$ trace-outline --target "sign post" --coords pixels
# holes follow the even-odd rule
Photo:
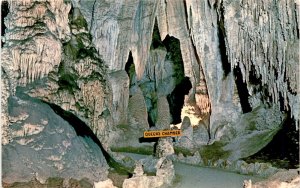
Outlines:
[[[156,131],[145,131],[144,134],[144,138],[148,138],[163,137],[168,137],[181,136],[182,134],[181,130],[160,130]]]

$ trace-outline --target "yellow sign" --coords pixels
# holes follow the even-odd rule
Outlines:
[[[168,137],[177,136],[181,136],[182,132],[181,134],[181,130],[159,130],[157,131],[145,131],[144,134],[144,138],[162,137]]]

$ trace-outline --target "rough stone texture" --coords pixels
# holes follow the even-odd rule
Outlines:
[[[135,0],[107,1],[73,0],[68,3],[61,0],[23,0],[21,1],[9,1],[10,7],[5,22],[6,28],[1,56],[2,89],[1,116],[3,131],[2,143],[7,144],[14,139],[10,131],[9,115],[7,101],[8,95],[14,95],[17,86],[24,86],[23,91],[34,97],[53,103],[76,115],[90,127],[107,150],[113,134],[114,123],[126,122],[127,89],[118,87],[128,84],[126,80],[116,83],[117,77],[113,74],[122,72],[122,78],[126,76],[124,71],[129,52],[131,51],[135,68],[134,88],[130,86],[128,105],[129,124],[140,126],[141,130],[149,127],[147,119],[151,119],[154,126],[158,121],[165,129],[170,115],[165,98],[175,87],[172,62],[166,59],[168,52],[163,49],[150,49],[154,23],[156,18],[162,41],[169,35],[179,39],[185,75],[191,81],[192,87],[184,103],[183,112],[191,113],[191,124],[202,128],[194,132],[193,142],[201,145],[218,141],[229,144],[223,148],[234,152],[228,157],[235,159],[253,154],[267,144],[279,128],[284,118],[282,113],[290,113],[299,126],[299,58],[297,54],[299,39],[299,1],[288,0],[272,1],[248,0],[244,1],[222,0],[184,0]],[[140,104],[140,115],[134,108]],[[138,98],[138,104],[133,104],[134,96]],[[256,144],[255,139],[264,140],[260,144]],[[244,104],[249,106],[248,112],[244,110]],[[27,124],[22,130],[32,127]],[[195,139],[195,135],[199,135],[202,139]],[[139,90],[137,96],[133,91]],[[242,77],[238,78],[238,71]],[[243,95],[239,94],[242,88]],[[122,95],[119,91],[125,91]],[[71,12],[71,2],[73,7]]]
[[[240,158],[246,157],[254,154],[269,143],[280,127],[285,118],[285,116],[280,113],[278,107],[275,106],[266,110],[264,107],[259,107],[252,112],[242,115],[237,124],[240,126],[234,125],[239,129],[234,129],[230,132],[225,132],[223,140],[229,139],[229,143],[225,146],[224,145],[224,150],[232,152],[228,158],[228,159],[232,160],[236,160]],[[222,133],[224,131],[219,131]]]
[[[193,126],[192,128],[190,120],[186,115],[183,119],[181,126],[182,134],[182,136],[178,137],[178,142],[175,143],[176,146],[180,146],[181,147],[190,149],[194,147],[193,140]]]
[[[117,188],[117,187],[113,185],[113,183],[111,179],[106,179],[108,180],[96,182],[94,183],[94,187],[92,188]]]
[[[129,124],[135,127],[139,127],[146,130],[150,127],[149,126],[147,118],[148,118],[147,113],[147,109],[143,95],[143,94],[139,87],[138,87],[135,93],[129,98],[128,111]]]
[[[1,144],[4,145],[8,144],[10,142],[11,138],[9,131],[9,121],[8,106],[9,88],[8,79],[6,73],[5,75],[1,66],[1,68],[1,107],[1,135]]]
[[[267,179],[267,180],[259,182],[253,184],[251,180],[245,180],[244,183],[244,188],[297,188],[300,186],[300,182],[299,169],[298,171],[294,169],[292,170],[286,171],[282,171],[275,174]]]
[[[82,11],[91,29],[93,40],[111,70],[122,70],[129,50],[132,46],[133,59],[138,77],[142,78],[149,55],[150,38],[153,24],[155,17],[157,18],[160,34],[162,41],[168,35],[173,36],[179,39],[184,65],[185,76],[190,77],[193,87],[189,95],[189,103],[194,97],[199,106],[211,108],[210,125],[209,131],[213,139],[219,139],[215,133],[220,127],[224,126],[223,122],[235,124],[242,111],[235,82],[234,67],[238,61],[243,60],[243,66],[239,66],[244,77],[250,97],[249,101],[257,101],[250,104],[254,107],[265,101],[259,95],[255,95],[254,88],[259,86],[266,87],[270,91],[275,88],[276,92],[270,92],[273,99],[271,102],[278,103],[279,91],[277,86],[286,81],[278,81],[284,77],[280,76],[276,79],[273,71],[264,71],[264,77],[273,80],[278,80],[277,85],[270,81],[264,81],[260,84],[254,84],[244,75],[249,75],[251,64],[255,63],[255,70],[264,70],[264,62],[272,62],[271,56],[276,58],[276,52],[270,53],[266,56],[259,55],[259,57],[247,56],[249,49],[253,49],[253,55],[260,49],[261,44],[266,47],[271,46],[266,44],[274,44],[272,49],[282,49],[290,52],[285,56],[289,61],[282,62],[273,57],[277,68],[282,64],[288,64],[288,72],[281,68],[281,75],[287,74],[289,81],[282,85],[284,91],[282,96],[290,99],[285,100],[292,112],[293,116],[297,121],[298,115],[296,94],[296,77],[298,68],[294,47],[298,40],[295,30],[297,26],[297,9],[288,0],[277,3],[271,1],[265,2],[266,11],[261,1],[243,1],[240,7],[238,2],[226,1],[196,1],[192,0],[182,1],[158,1],[129,1],[107,2],[103,7],[99,1],[85,3],[81,1],[76,4]],[[274,41],[284,39],[285,35],[287,43],[291,43],[289,50],[281,48],[280,43]],[[206,84],[208,95],[202,98],[196,94]],[[127,37],[128,33],[121,32],[125,26],[127,31],[133,31],[132,37]],[[264,23],[272,23],[270,29],[263,29]],[[132,42],[144,34],[146,35],[137,43]],[[265,96],[269,96],[260,88],[257,92]],[[271,19],[267,22],[267,16],[263,14],[265,10]],[[140,17],[144,27],[136,22]],[[276,31],[275,26],[281,28],[282,32]],[[225,44],[224,49],[220,47],[222,40]],[[288,91],[288,85],[292,86],[292,92]],[[288,23],[294,23],[287,27],[282,26]],[[273,33],[285,33],[284,36]],[[256,71],[258,76],[263,71]],[[264,42],[263,38],[271,39]],[[254,4],[252,8],[247,5]],[[134,51],[137,46],[141,48]],[[276,14],[276,9],[281,10]],[[260,32],[256,32],[258,27]],[[145,34],[147,28],[149,32]],[[247,24],[238,24],[243,22]],[[272,31],[270,35],[268,31]],[[294,101],[290,103],[286,101]]]
[[[264,86],[267,91],[263,94],[268,97],[267,100],[275,104],[279,104],[279,99],[283,99],[283,108],[291,110],[291,115],[299,122],[299,60],[298,50],[299,42],[299,1],[290,0],[274,1],[270,0],[266,1],[249,0],[244,2],[241,7],[238,2],[233,2],[229,0],[225,0],[222,5],[224,9],[224,26],[227,40],[226,40],[228,59],[232,67],[239,66],[243,75],[243,78],[247,85],[250,95],[255,94],[255,86],[249,84],[251,75],[261,80],[260,86]]]
[[[203,165],[203,161],[198,151],[197,151],[192,155],[194,156],[189,156],[183,157],[185,156],[181,153],[177,154],[179,155],[175,157],[174,160],[183,163],[195,165]]]
[[[171,185],[171,184],[175,177],[175,172],[173,162],[169,159],[165,159],[167,158],[163,157],[159,159],[156,165],[157,170],[156,172],[156,176],[162,178],[165,185]]]
[[[175,153],[174,150],[172,140],[172,138],[168,137],[164,138],[159,138],[156,148],[156,155],[158,158],[165,157],[171,155]]]
[[[112,112],[114,114],[113,118],[114,122],[113,121],[114,125],[127,124],[127,111],[129,96],[129,79],[127,73],[124,71],[115,71],[117,72],[110,73],[108,77],[108,79],[111,84],[111,92],[113,93],[113,97]]]
[[[22,85],[47,76],[49,72],[57,68],[61,60],[62,47],[61,42],[69,38],[70,31],[68,23],[68,15],[71,5],[63,2],[63,0],[47,1],[34,1],[23,0],[21,1],[10,1],[9,12],[5,20],[6,29],[5,34],[5,44],[2,50],[1,55],[2,66],[10,79],[10,89],[13,93],[17,85]]]
[[[169,105],[167,100],[166,97],[159,97],[157,101],[157,120],[156,125],[155,125],[157,129],[161,130],[168,129],[170,126],[170,122],[171,118],[170,116]]]
[[[142,163],[140,163],[139,160],[136,164],[134,171],[133,177],[136,177],[143,176],[144,172]]]
[[[143,74],[151,42],[152,30],[154,23],[154,18],[157,5],[157,1],[142,0],[144,1],[134,0],[110,1],[102,2],[104,1],[84,1],[72,0],[74,6],[78,6],[87,21],[91,33],[93,37],[93,41],[96,46],[97,51],[101,54],[104,61],[108,66],[110,70],[119,70],[124,69],[126,60],[127,60],[129,52],[131,51],[136,69],[136,73],[140,79]]]
[[[46,104],[25,96],[19,96],[17,93],[17,96],[9,98],[9,107],[10,121],[9,132],[11,136],[11,142],[3,146],[2,161],[2,179],[4,183],[23,182],[29,181],[35,178],[41,183],[45,183],[48,178],[53,177],[59,177],[67,179],[72,178],[79,179],[86,178],[91,182],[106,179],[108,166],[100,148],[97,144],[93,142],[91,138],[87,136],[86,137],[78,136],[73,127],[60,117]]]
[[[206,122],[205,119],[201,121],[200,121],[198,126],[193,127],[193,140],[196,145],[204,145],[208,143],[210,139],[209,137],[209,133],[208,124],[210,124]]]
[[[155,188],[159,187],[163,185],[163,179],[159,177],[153,176],[142,176],[138,177],[134,177],[129,179],[125,179],[125,180],[122,186],[124,188],[135,188],[139,187],[140,188]]]
[[[113,96],[107,94],[111,92],[111,82],[107,82],[107,78],[106,69],[103,63],[90,40],[90,36],[86,27],[86,23],[78,9],[74,9],[71,15],[72,19],[69,25],[72,33],[69,40],[63,46],[63,53],[61,56],[61,61],[57,70],[50,72],[48,78],[44,80],[41,84],[36,83],[31,87],[26,87],[25,92],[32,96],[57,105],[65,110],[73,113],[76,115],[89,126],[98,137],[105,148],[107,148],[109,139],[108,136],[109,129],[113,126],[107,126],[113,124],[111,115],[113,108],[112,102]],[[118,117],[116,113],[116,119]]]
[[[28,182],[16,182],[12,184],[2,183],[4,184],[2,184],[4,188],[40,188],[59,187],[63,187],[82,188],[93,188],[93,187],[92,183],[88,182],[88,180],[84,179],[80,180],[72,179],[72,178],[68,180],[66,179],[55,177],[51,177],[53,178],[48,178],[44,184],[40,183],[39,181],[35,179],[31,180]]]
[[[141,171],[141,164],[140,164],[135,168],[137,169],[138,167],[140,173],[137,175],[135,174],[132,178],[126,179],[123,183],[122,187],[125,188],[137,188],[135,187],[142,188],[153,188],[165,186],[170,186],[175,177],[175,173],[174,166],[171,160],[167,159],[164,157],[158,159],[155,166],[156,168],[156,176],[147,176],[142,174]]]

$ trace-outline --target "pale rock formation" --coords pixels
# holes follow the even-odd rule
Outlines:
[[[168,129],[170,125],[170,121],[171,119],[170,114],[168,101],[167,101],[166,97],[159,97],[157,101],[157,119],[155,127],[160,130]]]
[[[234,82],[232,81],[223,80],[223,72],[219,47],[217,23],[218,17],[216,11],[209,7],[209,1],[203,1],[199,2],[193,1],[169,1],[160,1],[160,4],[158,12],[158,23],[161,36],[162,39],[168,34],[177,38],[180,40],[180,45],[184,66],[185,75],[189,77],[193,86],[192,92],[190,94],[190,98],[196,98],[195,95],[197,85],[205,85],[199,81],[205,79],[208,91],[208,98],[199,96],[197,97],[198,103],[204,99],[206,104],[209,97],[212,111],[211,122],[213,123],[214,119],[218,117],[218,113],[229,113],[230,111],[217,110],[218,107],[222,109],[226,101],[231,101],[233,95]],[[201,78],[201,69],[202,67],[203,71],[204,79]],[[230,110],[237,115],[237,110]],[[218,88],[227,88],[227,90],[222,90]],[[208,105],[199,104],[203,107]]]
[[[183,135],[178,138],[178,142],[175,143],[175,145],[180,147],[192,149],[194,147],[193,140],[193,128],[191,124],[190,120],[186,115],[183,119],[181,126],[182,134]]]
[[[83,18],[79,10],[75,9],[72,16],[74,20],[71,20],[70,26],[72,29],[71,39],[63,46],[64,52],[61,58],[62,60],[57,70],[50,73],[49,76],[44,85],[38,85],[26,91],[29,95],[59,106],[64,110],[72,112],[88,125],[103,144],[103,147],[107,149],[109,140],[108,135],[110,127],[113,123],[112,117],[115,117],[115,121],[126,121],[126,115],[123,120],[117,114],[114,116],[110,116],[113,110],[112,101],[116,101],[117,94],[115,97],[108,95],[113,88],[117,92],[117,88],[113,85],[117,82],[113,79],[114,75],[112,72],[111,77],[111,82],[106,82],[108,76],[106,73],[105,68],[99,56],[93,47]],[[126,108],[127,104],[124,106],[121,105],[122,108]],[[126,86],[126,80],[122,80]],[[114,107],[121,101],[118,101]],[[127,75],[122,74],[126,77]],[[121,92],[116,93],[121,94]]]
[[[202,118],[198,123],[198,125],[193,127],[193,139],[195,144],[198,145],[205,145],[209,142],[211,138],[210,131],[210,127],[209,116],[204,116],[206,117],[202,117]]]
[[[300,185],[300,181],[299,170],[289,170],[291,171],[287,171],[279,172],[275,174],[266,180],[260,182],[252,183],[251,179],[249,180],[245,180],[244,183],[244,188],[298,188]]]
[[[94,184],[93,188],[117,188],[117,187],[113,185],[113,183],[111,179],[108,179],[104,181],[94,182]]]
[[[128,110],[128,114],[129,124],[133,126],[134,127],[138,127],[142,129],[147,130],[149,127],[148,121],[147,118],[148,118],[147,113],[147,109],[144,98],[143,94],[139,87],[137,87],[135,94],[132,95],[129,99]]]
[[[156,166],[157,170],[156,172],[156,176],[162,178],[165,185],[171,185],[171,184],[175,177],[175,172],[173,162],[169,159],[165,159],[167,158],[163,157],[159,159]]]
[[[262,2],[243,2],[240,7],[236,2],[226,1],[196,1],[192,0],[184,1],[141,1],[137,2],[133,1],[115,1],[103,3],[95,1],[86,2],[73,0],[74,4],[82,11],[87,21],[92,33],[94,43],[107,64],[110,70],[123,70],[129,50],[131,50],[138,77],[142,78],[147,63],[146,59],[150,56],[149,48],[153,25],[156,16],[161,38],[165,39],[167,35],[173,36],[179,39],[184,66],[185,76],[189,77],[193,87],[186,103],[193,101],[207,113],[211,110],[209,131],[213,139],[220,139],[219,134],[215,134],[224,124],[236,122],[242,111],[235,82],[234,73],[236,62],[243,60],[243,66],[239,65],[245,81],[250,97],[247,101],[257,101],[249,103],[255,107],[265,101],[260,96],[255,94],[255,86],[245,75],[249,75],[251,64],[257,69],[264,70],[263,62],[272,62],[270,56],[276,57],[275,52],[271,53],[267,56],[254,57],[260,45],[271,46],[268,41],[264,41],[265,33],[270,30],[273,34],[267,34],[276,47],[280,48],[280,43],[275,43],[278,37],[283,40],[283,36],[275,35],[275,27],[291,22],[291,26],[281,28],[285,36],[291,36],[289,40],[291,44],[289,48],[293,49],[298,40],[295,33],[297,11],[293,11],[296,5],[288,4],[293,1],[286,1],[270,6],[266,12],[273,15],[269,22],[272,28],[267,30],[262,28],[267,21],[261,23],[256,20],[264,20],[264,10]],[[291,93],[296,93],[296,77],[297,73],[289,71],[283,73],[281,68],[283,74],[294,75],[288,80],[293,80],[281,85],[284,81],[278,81],[284,77],[279,75],[277,85],[270,81],[263,81],[260,86],[266,85],[274,100],[270,102],[277,103],[280,95],[294,102],[290,103],[293,116],[298,119],[297,95]],[[297,60],[294,54],[295,50],[284,50],[291,52],[286,57],[291,60],[288,66],[288,70],[298,70]],[[264,71],[264,77],[274,80],[274,71]],[[248,47],[243,44],[252,44],[253,53],[251,57],[246,56]],[[271,7],[283,7],[277,16]],[[245,22],[249,30],[243,29],[241,22]],[[278,85],[282,86],[284,91],[279,95]],[[255,7],[249,9],[247,5],[255,3]],[[286,90],[290,84],[293,92]],[[276,65],[280,66],[282,61],[278,62],[275,58]],[[257,33],[255,28],[260,28],[261,32]],[[251,41],[252,34],[257,37]],[[283,18],[278,23],[277,17]],[[133,37],[128,37],[131,30]],[[199,91],[205,91],[203,96]],[[275,2],[267,1],[270,5]],[[137,20],[142,22],[143,28]],[[122,33],[124,27],[127,32]],[[234,28],[241,28],[239,32]],[[274,87],[277,92],[272,92]],[[146,29],[151,32],[145,33]],[[237,40],[236,35],[240,34]],[[254,65],[255,61],[260,61]],[[139,42],[135,41],[139,38]]]
[[[57,68],[61,60],[61,40],[67,40],[69,36],[70,32],[68,24],[68,13],[71,7],[71,4],[65,4],[62,0],[38,1],[9,1],[9,13],[5,19],[6,31],[4,40],[5,44],[2,50],[2,66],[10,78],[10,90],[14,93],[16,85],[25,85],[36,80],[47,76],[49,72]],[[51,17],[49,13],[53,14]]]
[[[134,177],[129,179],[125,179],[123,183],[122,188],[138,188],[136,187],[143,188],[155,188],[159,187],[163,185],[163,179],[155,176],[142,176],[138,177]]]
[[[291,115],[299,123],[299,58],[297,45],[299,47],[299,4],[293,0],[271,1],[263,1],[252,0],[246,1],[241,5],[237,2],[233,2],[229,0],[225,0],[222,5],[224,12],[224,25],[226,36],[226,40],[228,59],[232,68],[238,66],[241,70],[244,81],[247,85],[250,95],[255,94],[250,92],[254,90],[255,86],[249,84],[251,75],[261,80],[259,85],[265,85],[266,89],[264,95],[269,97],[267,100],[278,105],[281,98],[284,104],[283,107],[291,110]]]
[[[35,178],[41,183],[45,183],[49,177],[58,177],[68,179],[72,178],[79,179],[87,178],[91,182],[106,179],[108,166],[100,148],[87,134],[86,137],[79,136],[72,126],[59,116],[46,104],[21,94],[16,93],[16,96],[9,99],[10,113],[10,120],[9,132],[12,138],[10,143],[2,146],[3,153],[2,154],[2,179],[4,183],[23,182],[29,181]]]
[[[186,156],[186,157],[181,153],[178,154],[178,156],[176,156],[174,160],[178,161],[182,163],[190,164],[195,165],[203,165],[203,161],[201,157],[199,152],[197,151],[191,156]]]
[[[72,0],[74,6],[79,8],[87,21],[91,33],[93,37],[93,41],[99,54],[101,54],[104,61],[108,66],[110,70],[120,70],[124,69],[126,60],[127,60],[129,52],[131,51],[136,69],[136,73],[140,79],[143,74],[151,43],[152,30],[154,23],[154,18],[157,5],[157,1],[143,1],[133,0],[111,1],[101,2],[103,1],[84,1]]]
[[[144,172],[142,163],[138,161],[136,164],[136,168],[135,166],[133,177],[137,177],[145,175],[144,174]]]
[[[166,157],[175,153],[174,150],[172,140],[172,138],[168,137],[164,138],[159,138],[156,148],[156,155],[158,158],[165,157]]]
[[[171,160],[164,158],[166,157],[162,157],[157,160],[156,166],[155,164],[156,170],[156,176],[147,176],[143,174],[142,166],[140,162],[136,167],[134,171],[136,172],[132,178],[126,179],[123,183],[122,187],[125,188],[137,188],[135,187],[142,188],[153,188],[165,186],[170,186],[175,177],[175,173],[174,166]]]
[[[145,69],[145,74],[144,72],[145,77],[149,77],[151,81],[152,80],[155,81],[155,86],[157,90],[157,92],[159,96],[163,95],[165,96],[171,93],[175,87],[174,78],[172,78],[172,77],[175,72],[173,62],[166,60],[166,57],[167,53],[165,49],[159,49],[159,48],[150,51],[149,56]]]
[[[148,119],[153,120],[153,124],[161,128],[169,127],[170,113],[167,97],[176,86],[172,61],[167,58],[169,54],[165,48],[151,49],[151,41],[156,18],[161,40],[167,39],[168,35],[179,39],[184,68],[184,76],[190,80],[192,88],[186,97],[181,114],[190,118],[193,129],[193,143],[202,145],[219,141],[225,144],[222,149],[231,152],[229,158],[233,160],[254,154],[267,144],[279,129],[284,117],[283,113],[287,112],[299,123],[299,58],[297,54],[299,39],[299,2],[294,0],[268,1],[250,0],[244,1],[220,0],[206,0],[202,1],[192,0],[179,1],[175,0],[133,0],[107,1],[71,0],[73,15],[69,15],[71,4],[60,0],[24,0],[20,1],[9,1],[10,11],[5,21],[6,28],[1,56],[1,94],[1,116],[3,131],[2,143],[7,144],[17,139],[19,144],[30,144],[32,140],[18,140],[20,133],[11,134],[10,125],[22,120],[23,116],[8,116],[8,96],[14,94],[18,85],[25,86],[20,91],[58,106],[76,115],[89,126],[107,150],[112,137],[114,125],[128,122],[133,127],[140,127],[139,131],[149,129]],[[130,81],[124,71],[129,52],[132,54],[136,75],[132,76],[128,73]],[[33,136],[44,132],[45,127],[40,133],[29,135]],[[240,95],[242,89],[246,96]],[[258,143],[254,140],[265,140]]]
[[[236,125],[232,125],[235,127],[239,127],[233,130],[229,127],[225,133],[223,130],[217,131],[216,135],[220,133],[224,135],[220,135],[218,136],[224,140],[228,140],[230,142],[225,146],[223,147],[225,151],[230,151],[230,156],[227,158],[230,160],[238,160],[236,159],[247,157],[256,153],[268,143],[269,143],[278,130],[279,130],[282,123],[280,122],[284,122],[285,116],[281,114],[277,106],[272,106],[274,107],[268,109],[261,107],[254,109],[253,113],[249,113],[242,115]],[[263,137],[264,142],[260,141]]]
[[[114,121],[114,125],[125,124],[127,124],[127,110],[129,99],[129,79],[127,73],[124,71],[115,71],[117,72],[110,73],[108,77],[108,79],[111,85],[111,91],[113,95],[113,101],[112,107],[113,111],[111,112],[115,115],[113,117]]]
[[[4,145],[8,144],[10,142],[11,138],[11,136],[9,132],[9,120],[8,105],[9,91],[9,87],[7,75],[3,73],[3,69],[1,67],[1,80],[0,84],[1,92],[1,144]]]
[[[195,126],[199,125],[199,122],[203,119],[200,116],[199,111],[197,106],[189,104],[184,104],[184,105],[181,110],[181,117],[182,121],[185,117],[188,117],[190,119],[191,125],[192,126],[194,127]],[[186,98],[187,100],[187,95]]]

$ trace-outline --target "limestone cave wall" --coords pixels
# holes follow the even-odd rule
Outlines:
[[[117,0],[113,1],[99,0],[20,0],[20,1],[2,1],[2,11],[5,15],[2,33],[1,70],[1,97],[2,145],[9,145],[19,138],[13,134],[14,124],[9,110],[11,98],[18,97],[17,93],[22,93],[50,104],[56,105],[76,116],[90,128],[100,141],[104,149],[109,152],[119,146],[152,147],[154,143],[142,143],[140,138],[144,130],[159,129],[169,129],[171,125],[193,130],[191,134],[185,134],[186,138],[178,142],[178,147],[192,149],[218,142],[222,143],[222,150],[228,152],[227,159],[235,160],[255,154],[269,143],[273,137],[282,127],[287,115],[293,122],[294,128],[298,130],[300,117],[299,56],[299,8],[300,4],[298,0],[238,0]]]

